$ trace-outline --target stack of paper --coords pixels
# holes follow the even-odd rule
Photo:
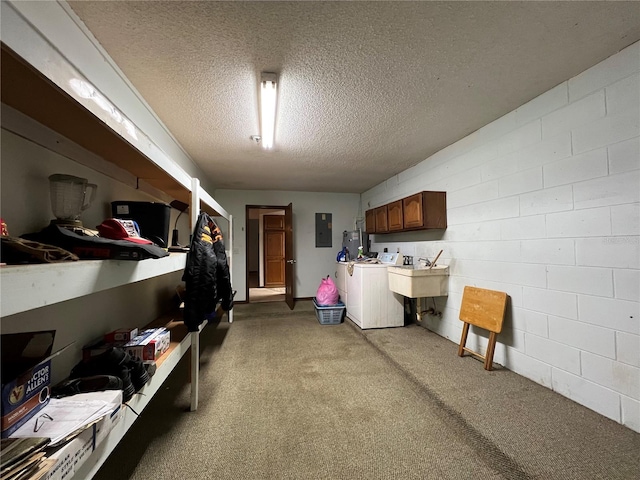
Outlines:
[[[58,399],[52,398],[49,403],[32,418],[11,435],[11,438],[28,437],[47,437],[52,440],[48,446],[54,447],[67,441],[112,412],[122,404],[122,390],[108,390],[108,391],[84,393]]]
[[[38,479],[48,472],[55,462],[55,460],[47,459],[43,450],[49,443],[50,439],[45,437],[34,437],[30,438],[6,438],[1,440],[1,479],[5,480]]]

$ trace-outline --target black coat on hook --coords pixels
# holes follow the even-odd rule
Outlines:
[[[189,331],[197,331],[200,324],[205,320],[212,320],[215,316],[216,308],[219,302],[222,310],[229,311],[233,306],[233,294],[231,286],[229,269],[221,231],[213,218],[203,212],[199,215],[193,234],[192,240],[183,277],[186,289],[184,301],[184,322]]]

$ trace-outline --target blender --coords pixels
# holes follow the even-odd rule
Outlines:
[[[87,179],[64,174],[54,174],[49,176],[50,186],[50,193],[52,212],[56,218],[50,222],[56,225],[74,230],[84,230],[80,217],[81,212],[87,209],[95,198],[97,185],[89,183]]]

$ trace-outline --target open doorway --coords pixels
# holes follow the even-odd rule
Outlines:
[[[285,207],[271,206],[247,206],[246,212],[247,224],[247,296],[249,303],[276,302],[284,302],[286,291],[285,266]]]

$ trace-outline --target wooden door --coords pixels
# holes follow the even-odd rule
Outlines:
[[[403,219],[403,215],[402,200],[398,200],[387,205],[388,221],[388,227],[389,231],[398,231],[404,229]]]
[[[284,225],[285,233],[285,256],[286,260],[285,267],[285,281],[286,285],[285,294],[285,300],[290,309],[294,310],[294,303],[295,293],[294,289],[295,285],[295,270],[294,266],[296,262],[293,249],[293,229],[292,206],[291,202],[285,209],[285,221]]]
[[[265,287],[281,287],[285,285],[285,239],[284,216],[280,215],[263,215],[264,249]]]

